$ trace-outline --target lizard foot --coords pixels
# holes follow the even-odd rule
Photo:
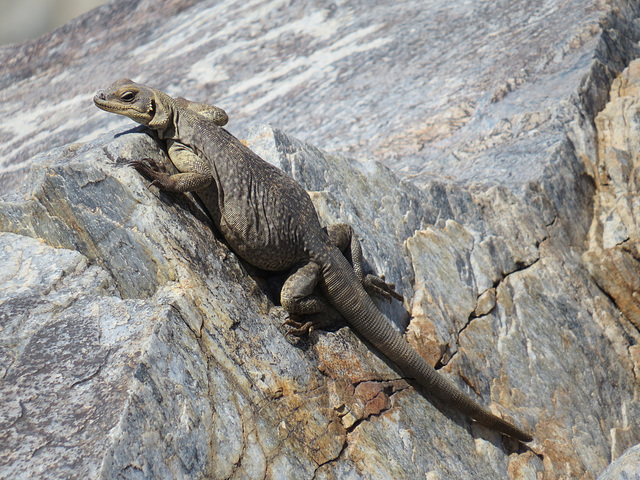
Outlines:
[[[290,328],[285,336],[291,335],[297,337],[307,336],[316,330],[332,330],[344,324],[342,318],[338,312],[334,310],[330,310],[322,312],[304,315],[293,314],[289,313],[288,319],[282,325]]]
[[[127,165],[135,169],[144,176],[148,178],[153,178],[159,173],[166,173],[166,169],[163,165],[158,163],[154,160],[150,158],[144,158],[140,160],[133,160],[129,161]]]
[[[395,284],[385,282],[384,275],[378,276],[371,274],[367,274],[362,281],[364,289],[368,292],[377,294],[383,297],[385,300],[390,301],[394,298],[403,303],[404,297],[395,291]]]
[[[283,324],[283,326],[292,327],[287,331],[286,336],[292,335],[296,337],[308,336],[314,329],[314,322],[310,321],[302,322],[290,316]]]
[[[163,190],[164,184],[162,180],[168,177],[165,167],[154,160],[150,158],[145,158],[141,160],[133,160],[128,162],[128,166],[133,168],[145,178],[153,182],[147,187],[157,186]]]

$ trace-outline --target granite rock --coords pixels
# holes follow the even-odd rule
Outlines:
[[[337,2],[114,0],[49,35],[0,50],[0,264],[0,476],[56,478],[596,478],[630,470],[638,438],[640,360],[637,298],[638,260],[635,194],[635,106],[640,9],[634,1],[466,2],[370,2],[365,13],[357,4]],[[194,100],[213,102],[229,111],[233,133],[253,123],[272,123],[241,132],[248,146],[295,178],[310,192],[323,223],[350,222],[361,239],[369,267],[396,283],[406,302],[377,303],[420,353],[469,395],[533,433],[535,441],[524,447],[476,424],[417,390],[346,327],[295,342],[283,336],[284,313],[278,305],[278,278],[256,270],[230,253],[193,196],[158,193],[125,164],[141,156],[167,162],[165,153],[144,129],[94,108],[92,92],[123,75]]]
[[[640,444],[629,449],[608,467],[598,478],[598,480],[637,480],[640,476]]]
[[[640,230],[637,218],[640,212],[637,200],[640,190],[637,130],[639,126],[637,117],[638,97],[640,90],[640,62],[634,60],[619,78],[615,80],[611,88],[611,97],[609,102],[596,118],[598,137],[598,154],[596,162],[588,165],[597,189],[594,205],[594,216],[588,239],[589,250],[584,254],[585,261],[598,284],[612,297],[625,315],[636,327],[640,329],[640,302],[637,296],[640,289]]]

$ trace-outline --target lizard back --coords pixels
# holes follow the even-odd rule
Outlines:
[[[308,194],[299,184],[279,169],[265,161],[240,142],[225,129],[204,120],[189,118],[191,134],[180,133],[180,140],[209,161],[209,165],[215,184],[215,188],[208,187],[196,192],[212,215],[216,224],[234,250],[247,261],[260,268],[275,271],[291,269],[299,260],[309,258],[309,252],[303,239],[308,236],[324,235],[314,207]]]

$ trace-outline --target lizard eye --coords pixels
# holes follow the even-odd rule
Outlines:
[[[121,95],[121,99],[126,102],[130,102],[134,100],[135,96],[133,92],[129,91],[128,91]]]

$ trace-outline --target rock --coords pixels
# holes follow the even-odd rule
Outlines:
[[[628,450],[608,467],[605,470],[598,478],[598,480],[635,480],[640,478],[640,445],[636,445]]]
[[[409,328],[408,335],[416,349],[434,365],[442,360],[445,364],[456,351],[456,334],[463,329],[475,307],[475,303],[478,297],[478,290],[470,275],[470,257],[474,237],[455,221],[448,220],[444,229],[430,229],[418,232],[407,240],[407,247],[412,257],[416,280],[416,293],[413,298],[412,311],[414,318]],[[425,349],[423,345],[433,343]],[[446,359],[441,358],[446,352]]]
[[[494,288],[490,288],[492,289],[487,290],[479,296],[476,307],[475,312],[474,312],[476,316],[483,316],[488,314],[496,305],[496,292]]]
[[[584,97],[588,116],[605,106],[609,83],[637,53],[634,2],[616,0],[611,4],[579,0],[534,4],[525,0],[505,6],[449,2],[425,8],[423,3],[407,0],[395,5],[380,1],[370,5],[366,14],[350,4],[274,3],[259,2],[252,6],[183,0],[140,0],[133,5],[127,0],[113,0],[51,34],[1,51],[0,157],[4,188],[15,188],[27,172],[30,158],[36,153],[72,142],[85,141],[127,122],[99,111],[88,101],[97,89],[125,75],[177,95],[215,103],[231,112],[230,130],[238,135],[240,126],[269,123],[309,143],[364,159],[383,160],[388,166],[413,176],[421,184],[426,179],[488,181],[519,186],[540,178],[551,163],[558,144],[565,141],[565,122],[577,122],[576,141],[591,148],[589,119],[575,109],[577,97]]]
[[[595,182],[597,191],[595,196],[594,217],[589,234],[589,249],[584,255],[587,266],[598,283],[615,301],[624,314],[636,327],[640,329],[640,300],[638,294],[640,287],[640,227],[636,219],[640,213],[637,201],[640,191],[640,179],[637,174],[640,163],[637,157],[638,148],[637,131],[638,121],[636,117],[638,93],[640,89],[640,62],[634,60],[620,77],[615,80],[611,88],[611,100],[595,119],[598,135],[598,155],[595,162],[588,165]]]
[[[374,4],[364,13],[347,4],[232,3],[114,0],[44,38],[0,50],[0,170],[3,195],[0,210],[0,477],[112,478],[595,478],[632,459],[638,442],[640,345],[635,294],[637,263],[633,132],[640,10],[626,1],[470,4],[466,2]],[[471,397],[535,434],[531,445],[520,445],[476,424],[410,385],[347,327],[288,343],[280,326],[286,317],[277,304],[277,282],[238,260],[219,239],[193,196],[158,193],[125,164],[129,159],[147,157],[166,162],[166,155],[144,129],[94,108],[89,99],[95,90],[124,75],[194,100],[213,101],[230,112],[232,132],[251,123],[272,122],[241,135],[250,147],[305,185],[325,223],[349,222],[360,236],[370,267],[397,284],[406,304],[377,302],[385,313],[423,355]]]
[[[0,441],[3,451],[0,470],[5,478],[40,477],[96,478],[105,452],[112,442],[106,433],[116,425],[126,405],[129,392],[136,391],[135,367],[147,356],[146,342],[152,335],[159,317],[168,322],[166,309],[156,309],[145,301],[120,298],[108,273],[76,251],[52,248],[42,241],[9,233],[1,233],[0,238],[2,265],[0,312],[0,396]],[[179,330],[181,324],[171,326]]]
[[[640,289],[640,226],[636,219],[640,213],[637,204],[640,187],[636,172],[639,166],[637,132],[637,99],[640,88],[640,61],[634,60],[612,84],[610,98],[606,106],[595,118],[598,137],[598,155],[593,163],[587,164],[596,186],[596,193],[594,201],[594,214],[588,238],[588,250],[582,255],[586,265],[600,287],[608,293],[627,319],[638,329],[640,325],[640,301],[637,296]],[[630,449],[607,469],[599,478],[640,478],[637,459],[638,447]],[[615,459],[630,444],[640,442],[640,436],[635,429],[623,428],[612,430],[612,455]],[[629,357],[634,363],[634,373],[638,372],[637,345],[628,346]]]

